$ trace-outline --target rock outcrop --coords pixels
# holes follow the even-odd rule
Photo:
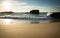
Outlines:
[[[30,14],[39,14],[39,10],[32,10],[31,9]]]
[[[49,16],[55,18],[56,19],[60,19],[60,12],[54,12]]]
[[[0,13],[5,14],[13,14],[15,12],[10,11],[8,12],[0,12]]]

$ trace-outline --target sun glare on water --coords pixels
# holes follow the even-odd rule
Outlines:
[[[2,19],[3,23],[5,24],[9,24],[13,21],[10,19]]]
[[[11,11],[12,4],[9,2],[3,2],[2,5],[4,11]]]

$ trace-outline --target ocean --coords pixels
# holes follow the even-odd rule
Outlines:
[[[20,13],[16,12],[18,13],[15,13],[7,15],[3,14],[5,15],[1,14],[0,13],[0,18],[7,19],[11,20],[9,19],[13,20],[12,19],[20,23],[30,23],[34,24],[35,22],[35,24],[42,23],[50,23],[52,18],[48,16],[47,17],[47,12],[38,14],[30,14]]]

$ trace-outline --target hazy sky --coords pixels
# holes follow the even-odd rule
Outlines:
[[[14,11],[18,12],[16,11],[21,12],[25,12],[29,11],[33,9],[39,9],[41,11],[46,12],[50,12],[54,11],[58,12],[56,11],[60,12],[60,0],[0,0],[0,11],[6,11],[7,10]],[[5,3],[6,3],[6,4],[5,5]],[[10,5],[9,6],[9,4],[10,4]],[[4,7],[5,7],[5,8],[4,9]],[[6,8],[8,9],[5,9]]]

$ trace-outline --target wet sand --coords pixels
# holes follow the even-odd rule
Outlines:
[[[43,24],[43,23],[39,23],[39,24],[24,24],[24,23],[21,24],[21,23],[18,22],[19,22],[14,20],[13,21],[10,20],[9,22],[7,19],[5,22],[4,20],[0,20],[0,38],[59,38],[60,37],[60,34],[59,33],[60,33],[60,22],[51,22],[51,23],[45,23]],[[10,22],[10,21],[12,21]]]

